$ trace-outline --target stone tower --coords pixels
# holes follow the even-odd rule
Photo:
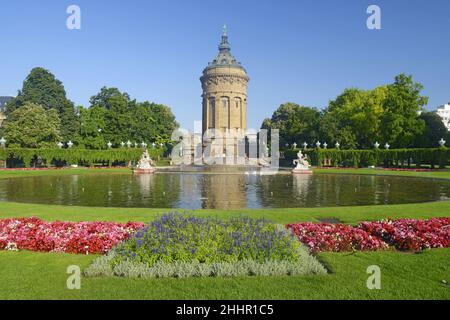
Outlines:
[[[226,27],[224,26],[221,42],[219,46],[219,52],[215,59],[203,70],[203,74],[200,80],[202,84],[203,94],[203,117],[202,119],[203,135],[207,129],[219,129],[224,135],[228,128],[232,134],[247,130],[247,85],[249,80],[246,71],[238,61],[232,55]],[[232,145],[236,148],[236,137],[228,141],[224,141],[223,145]],[[225,154],[225,147],[224,150],[216,150],[215,154]]]

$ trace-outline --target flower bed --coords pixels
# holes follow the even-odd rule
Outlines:
[[[394,221],[390,220],[384,220],[376,222],[363,222],[358,226],[369,233],[382,239],[400,250],[419,250],[431,248],[448,247],[450,246],[450,218],[434,218],[429,220],[402,219]]]
[[[374,250],[387,249],[388,245],[383,241],[371,235],[365,231],[345,224],[316,223],[304,222],[306,223],[289,224],[285,227],[292,231],[297,236],[299,240],[310,248],[311,252],[333,252],[363,250]]]
[[[244,218],[233,218],[229,220],[221,220],[213,218],[199,218],[188,215],[176,213],[166,214],[139,230],[128,240],[121,243],[106,255],[96,259],[93,263],[84,273],[88,276],[164,277],[213,276],[276,275],[309,274],[326,272],[322,265],[308,253],[307,249],[293,236],[283,228],[267,221]]]
[[[26,250],[48,252],[60,252],[84,254],[101,253],[106,253],[114,246],[121,241],[128,238],[134,232],[138,229],[143,227],[144,223],[138,223],[130,222],[126,224],[107,222],[45,222],[35,217],[30,218],[10,219],[0,220],[0,249],[13,250],[23,249]]]

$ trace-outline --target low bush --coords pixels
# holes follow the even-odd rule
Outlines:
[[[185,214],[171,213],[166,214],[139,230],[128,240],[123,242],[117,246],[106,255],[95,260],[85,271],[86,276],[108,276],[112,275],[130,277],[180,277],[266,275],[282,275],[322,273],[326,272],[322,265],[313,257],[307,251],[298,240],[282,227],[273,224],[265,220],[256,220],[248,218],[233,218],[225,221],[213,218],[200,218]]]

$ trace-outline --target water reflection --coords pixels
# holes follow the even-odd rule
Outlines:
[[[230,209],[249,208],[315,207],[322,206],[361,205],[407,203],[441,200],[448,200],[450,196],[450,181],[427,179],[395,177],[344,175],[262,175],[186,173],[163,173],[152,175],[111,174],[101,173],[85,175],[36,177],[5,179],[0,180],[0,200],[4,201],[89,206],[126,207],[181,208],[185,209],[208,208]]]

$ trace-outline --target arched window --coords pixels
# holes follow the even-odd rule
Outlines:
[[[222,106],[221,115],[221,127],[224,128],[230,128],[230,98],[225,96],[223,97],[221,97],[221,108]]]
[[[209,128],[214,128],[215,126],[215,98],[210,98],[209,101]]]

